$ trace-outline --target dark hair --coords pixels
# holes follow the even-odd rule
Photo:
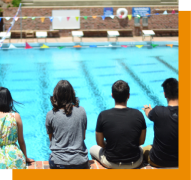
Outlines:
[[[130,88],[128,84],[127,82],[126,84],[126,82],[122,80],[119,80],[115,82],[112,86],[112,91],[113,97],[115,100],[115,102],[122,103],[120,102],[125,102],[129,96]]]
[[[18,112],[14,106],[14,103],[22,104],[20,103],[19,103],[13,100],[10,92],[7,88],[3,87],[0,87],[0,111],[3,112],[9,112],[13,111],[14,112]]]
[[[166,98],[170,99],[171,100],[178,99],[178,81],[174,78],[168,78],[170,79],[166,79],[161,86],[163,87],[165,94]]]
[[[53,111],[55,112],[62,108],[64,109],[66,115],[71,115],[73,107],[74,106],[79,106],[79,101],[77,97],[75,97],[75,92],[71,84],[66,80],[62,80],[60,81],[59,81],[54,89],[53,96],[50,97],[50,101],[51,101],[53,107]]]

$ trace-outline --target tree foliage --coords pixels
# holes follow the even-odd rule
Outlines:
[[[12,0],[12,3],[13,7],[19,7],[19,5],[21,2],[21,0]]]

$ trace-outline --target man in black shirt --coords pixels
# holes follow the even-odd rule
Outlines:
[[[119,80],[113,84],[112,89],[112,96],[115,101],[115,107],[111,109],[103,111],[99,114],[97,122],[96,133],[96,140],[98,145],[93,146],[90,150],[90,154],[96,159],[101,162],[104,166],[108,168],[121,169],[130,169],[135,168],[141,165],[143,158],[143,152],[141,147],[138,146],[144,144],[146,133],[146,125],[145,120],[142,113],[138,110],[127,107],[127,102],[130,96],[129,91],[130,89],[127,83],[121,80]],[[104,138],[106,139],[106,143],[104,142]]]
[[[152,109],[150,105],[149,106],[145,105],[143,109],[144,110],[146,115],[150,120],[154,122],[154,139],[152,147],[151,145],[150,145],[143,148],[144,154],[144,159],[153,166],[158,167],[177,167],[178,165],[178,82],[177,80],[173,78],[168,78],[170,79],[166,79],[162,85],[164,92],[165,97],[167,100],[168,105],[167,107],[161,106],[156,106],[156,107]]]

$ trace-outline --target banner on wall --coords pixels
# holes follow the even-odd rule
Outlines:
[[[76,17],[81,17],[80,16],[80,10],[76,10],[78,9],[74,10],[52,10],[52,16],[50,17],[57,17],[59,18],[54,18],[52,22],[52,25],[53,29],[80,29],[80,18],[77,19],[79,20],[76,20]]]
[[[148,14],[151,14],[151,8],[149,7],[133,7],[132,10],[132,16],[135,17],[138,15],[140,15],[142,17],[148,17],[147,13]]]
[[[113,8],[111,7],[106,7],[102,10],[104,11],[104,16],[108,16],[113,15]]]

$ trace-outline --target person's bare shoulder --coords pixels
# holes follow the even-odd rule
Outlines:
[[[16,121],[18,124],[22,123],[20,114],[16,113],[15,112],[15,117]]]

